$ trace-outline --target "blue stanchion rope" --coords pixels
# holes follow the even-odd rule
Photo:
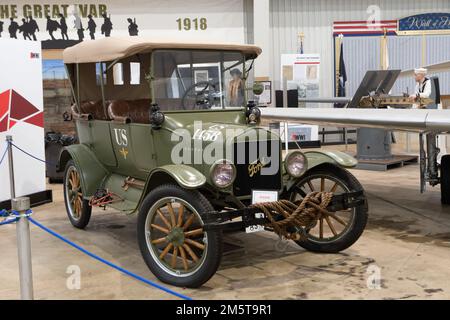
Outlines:
[[[32,210],[31,209],[27,210],[24,214],[21,214],[20,212],[13,210],[10,211],[10,212],[4,209],[0,210],[0,217],[6,218],[4,220],[0,221],[0,226],[14,223],[18,221],[21,217],[28,217],[32,214]],[[12,219],[10,218],[13,217]]]
[[[8,146],[6,142],[5,146],[6,145],[5,149],[0,159],[0,166],[4,160],[8,150]]]
[[[108,261],[89,251],[69,240],[52,230],[39,223],[39,222],[30,217],[29,218],[30,222],[55,237],[61,240],[71,246],[84,253],[92,258],[109,266],[129,276],[147,284],[182,299],[189,300],[193,300],[193,299],[180,293],[174,291],[168,288],[163,286],[144,278],[121,267]]]
[[[12,219],[6,219],[2,221],[0,221],[0,226],[14,223],[18,221],[20,219],[16,217]]]
[[[46,163],[53,165],[57,165],[57,163],[44,160],[37,157],[28,152],[14,144],[15,143],[10,142],[13,147],[14,147],[25,154],[36,160],[41,162]]]

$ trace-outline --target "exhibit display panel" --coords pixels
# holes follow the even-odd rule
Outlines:
[[[180,40],[188,38],[193,41],[222,39],[223,42],[244,42],[244,23],[243,0],[213,1],[200,0],[188,3],[181,0],[164,1],[158,0],[139,0],[132,3],[116,0],[103,2],[84,0],[79,1],[75,4],[69,4],[64,1],[55,0],[43,3],[39,1],[18,0],[0,4],[0,21],[4,21],[2,37],[42,41],[43,49],[61,49],[75,44],[81,41],[91,40],[106,37],[129,36],[143,36],[155,39],[176,39]]]
[[[6,146],[5,137],[11,134],[14,144],[25,150],[40,159],[45,159],[44,143],[43,98],[41,48],[39,42],[22,41],[7,39],[0,39],[0,68],[2,75],[0,83],[0,141],[2,156]],[[45,192],[45,164],[31,158],[13,147],[16,196],[23,196]],[[10,200],[10,190],[8,164],[6,156],[0,168],[0,180],[2,184],[0,191],[0,202]]]

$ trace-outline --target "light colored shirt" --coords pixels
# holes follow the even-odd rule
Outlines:
[[[431,94],[431,80],[427,78],[426,77],[422,83],[417,82],[415,88],[415,95],[419,95],[422,98],[429,98]]]

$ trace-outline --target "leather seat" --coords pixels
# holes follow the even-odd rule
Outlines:
[[[96,102],[91,101],[85,102],[81,104],[81,109],[82,113],[90,114],[97,120],[109,120],[105,114],[103,107],[102,101],[98,101],[94,101]],[[106,105],[108,105],[108,101],[105,101]]]
[[[72,106],[72,111],[74,115],[75,116],[79,118],[93,119],[100,120],[111,120],[106,116],[104,112],[102,101],[101,100],[99,101],[85,101],[81,103],[80,108],[80,112],[78,115],[77,109],[75,105]],[[106,105],[108,105],[109,101],[106,101]]]
[[[110,103],[108,107],[108,113],[111,118],[115,121],[126,123],[137,123],[150,124],[150,112],[151,104],[150,100],[144,99],[137,100],[115,100]]]

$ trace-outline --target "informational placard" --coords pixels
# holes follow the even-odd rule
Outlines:
[[[1,156],[6,147],[5,140],[7,135],[12,135],[13,143],[39,159],[45,159],[44,142],[44,126],[43,103],[42,72],[41,47],[39,42],[8,39],[0,39],[0,68],[1,72],[0,91],[0,148]],[[15,183],[16,196],[30,195],[45,191],[45,164],[31,158],[13,147]],[[0,165],[0,202],[10,199],[9,167],[7,157]]]
[[[293,124],[289,124],[288,129],[288,136],[289,142],[295,142],[312,141],[319,140],[318,135],[318,126],[314,125],[305,125]]]
[[[315,141],[319,140],[318,127],[317,125],[288,124],[288,142],[298,142],[296,143],[307,141]],[[285,141],[285,126],[279,122],[269,123],[269,128],[280,136],[281,141]]]
[[[298,89],[298,98],[316,98],[320,96],[319,78],[320,74],[320,54],[281,54],[281,89],[285,88],[283,83],[287,83],[287,90]],[[306,107],[318,107],[318,104],[308,103]]]
[[[140,0],[130,1],[112,0],[99,2],[98,0],[78,0],[75,4],[62,0],[50,0],[45,2],[34,0],[19,0],[11,1],[5,0],[0,5],[0,21],[4,22],[1,37],[42,41],[42,49],[58,49],[67,47],[82,41],[106,37],[123,36],[143,36],[157,39],[172,40],[211,41],[219,39],[223,42],[244,42],[244,29],[243,0],[221,0],[217,1],[201,0],[192,1],[174,0],[169,1],[159,0]]]
[[[252,190],[252,204],[266,202],[270,202],[277,201],[278,199],[278,191],[268,190]],[[264,230],[264,226],[260,225],[254,225],[246,227],[246,233],[250,233],[262,231]],[[254,218],[264,218],[264,213],[256,213]]]
[[[256,81],[261,84],[263,89],[262,93],[258,96],[258,104],[263,105],[270,105],[272,102],[272,82],[270,81]]]

